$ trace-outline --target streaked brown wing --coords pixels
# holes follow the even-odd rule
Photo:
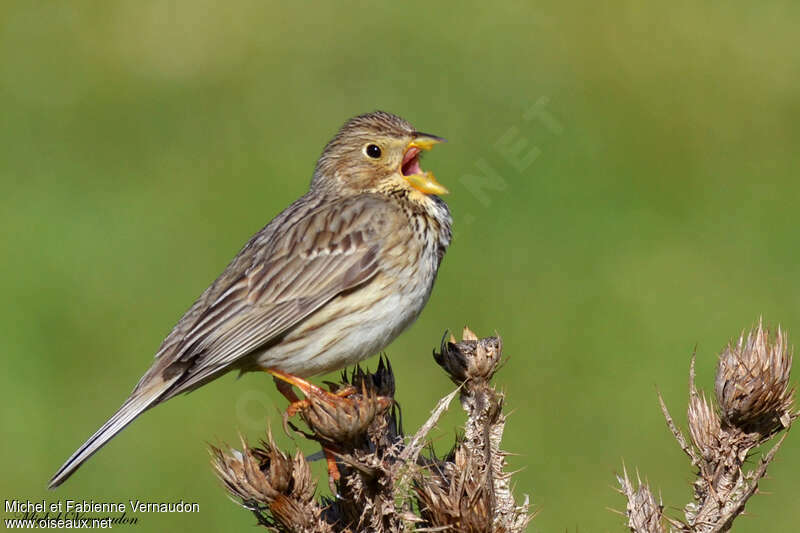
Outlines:
[[[379,271],[378,258],[381,244],[389,230],[386,213],[391,207],[382,199],[363,197],[340,200],[317,209],[289,225],[281,235],[257,235],[241,253],[251,255],[251,260],[243,262],[238,256],[215,283],[213,293],[204,294],[177,325],[162,347],[155,363],[139,383],[138,388],[157,372],[167,375],[179,372],[185,374],[164,397],[169,397],[192,388],[228,368],[239,359],[291,328],[340,293],[364,283]],[[271,223],[263,232],[276,231]],[[186,331],[178,340],[175,336],[176,331]],[[214,299],[204,306],[203,298]]]

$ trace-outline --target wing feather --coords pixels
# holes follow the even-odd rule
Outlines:
[[[265,235],[257,235],[239,254],[249,254],[248,262],[237,257],[215,283],[211,293],[205,293],[177,325],[162,347],[155,363],[136,387],[141,387],[153,376],[160,373],[168,376],[179,371],[183,375],[162,399],[187,391],[228,370],[238,360],[274,339],[303,320],[337,295],[369,280],[378,272],[381,244],[389,230],[386,221],[387,202],[378,198],[362,197],[357,201],[346,199],[325,205],[300,218],[282,235],[273,235],[256,247],[252,243]],[[176,331],[187,332],[176,338]],[[270,225],[261,232],[270,230]]]

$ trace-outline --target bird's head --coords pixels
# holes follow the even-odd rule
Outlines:
[[[377,111],[350,119],[325,148],[317,164],[312,186],[323,188],[333,187],[338,191],[348,193],[371,192],[386,193],[405,191],[412,195],[440,195],[449,192],[434,177],[432,173],[422,170],[419,161],[422,152],[430,149],[436,144],[445,140],[434,135],[418,132],[408,121],[387,112]]]

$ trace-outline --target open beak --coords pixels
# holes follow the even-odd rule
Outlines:
[[[422,170],[419,163],[419,157],[422,151],[430,150],[434,145],[446,141],[443,138],[433,135],[422,133],[416,133],[415,137],[407,146],[401,166],[401,172],[410,185],[422,193],[438,195],[450,193],[447,189],[437,181],[432,173]]]

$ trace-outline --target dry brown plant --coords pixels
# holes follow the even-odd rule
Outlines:
[[[787,435],[785,431],[798,416],[794,406],[794,390],[789,384],[792,356],[785,333],[780,327],[773,337],[760,320],[758,325],[746,335],[742,333],[738,341],[729,343],[719,356],[715,382],[715,403],[695,387],[695,356],[691,358],[687,417],[690,441],[679,430],[659,393],[661,408],[671,433],[696,469],[692,499],[684,508],[684,517],[680,519],[665,517],[662,503],[656,500],[647,484],[638,479],[637,488],[633,485],[625,468],[617,480],[628,501],[626,511],[628,528],[635,533],[660,533],[668,531],[694,533],[728,532],[735,519],[743,512],[748,501],[758,490],[758,486]],[[776,443],[754,465],[748,461],[755,449],[773,439],[778,433],[783,433]]]
[[[506,472],[506,453],[500,448],[506,418],[503,412],[504,395],[490,384],[502,360],[502,342],[498,335],[480,339],[466,327],[460,342],[451,336],[434,355],[435,360],[459,387],[439,401],[428,420],[411,437],[403,434],[395,401],[395,378],[388,360],[381,358],[374,374],[359,367],[343,375],[339,384],[328,384],[332,393],[347,387],[350,394],[307,397],[296,411],[308,430],[301,430],[286,419],[285,425],[321,445],[324,456],[329,457],[329,481],[334,498],[320,497],[306,457],[300,451],[290,455],[278,449],[270,433],[257,447],[250,447],[243,438],[240,451],[227,446],[211,447],[213,467],[226,488],[240,504],[254,513],[260,525],[277,532],[391,532],[430,531],[518,533],[524,531],[531,518],[527,496],[518,504],[511,491],[511,473]],[[467,415],[463,436],[458,438],[450,453],[440,459],[433,453],[427,436],[457,394]]]

